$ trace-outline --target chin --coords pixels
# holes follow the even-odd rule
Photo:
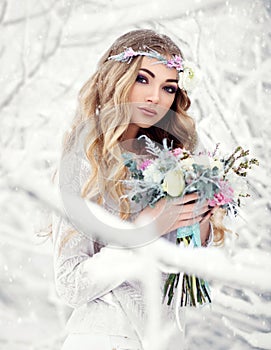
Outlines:
[[[136,123],[136,124],[139,128],[146,129],[147,129],[154,125],[154,124],[139,123]]]
[[[151,127],[158,123],[162,118],[155,118],[154,120],[154,118],[151,120],[147,120],[147,121],[140,119],[142,120],[134,121],[130,121],[138,127],[141,128],[146,129]]]

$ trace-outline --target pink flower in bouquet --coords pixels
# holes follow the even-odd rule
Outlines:
[[[208,203],[209,206],[215,207],[216,205],[221,206],[230,202],[231,200],[229,198],[225,197],[223,193],[218,193],[214,195],[213,199],[209,200]]]
[[[178,156],[182,154],[183,152],[184,151],[180,148],[175,148],[175,150],[174,148],[172,152],[173,154],[173,155],[177,157]]]
[[[213,207],[217,205],[220,206],[227,204],[231,202],[232,202],[234,195],[234,191],[228,182],[220,180],[219,183],[220,188],[220,192],[215,194],[213,198],[214,199],[209,199],[208,204]]]
[[[152,160],[148,159],[144,161],[143,161],[140,166],[140,170],[144,171],[147,167],[148,169],[148,166],[152,164]]]

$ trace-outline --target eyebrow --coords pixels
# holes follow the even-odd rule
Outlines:
[[[144,71],[149,74],[152,78],[155,78],[155,74],[149,70],[145,68],[140,68],[140,70]],[[178,83],[178,80],[176,79],[167,79],[166,82],[173,82]]]

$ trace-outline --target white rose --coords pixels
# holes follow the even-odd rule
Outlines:
[[[189,157],[188,158],[181,160],[180,163],[181,167],[188,171],[191,170],[193,170],[193,166],[192,166],[195,162],[193,158]]]
[[[183,173],[181,169],[176,169],[170,171],[166,173],[162,186],[163,190],[169,194],[170,196],[175,197],[179,196],[182,194],[185,187],[185,182]]]
[[[188,62],[184,62],[183,65],[183,72],[179,72],[179,80],[178,84],[181,90],[182,89],[188,91],[192,91],[199,83],[200,82],[202,77],[200,72],[198,68],[192,63]]]
[[[158,170],[156,168],[155,164],[150,164],[147,169],[143,171],[144,179],[147,182],[153,182],[159,184],[160,184],[163,178],[163,174]]]

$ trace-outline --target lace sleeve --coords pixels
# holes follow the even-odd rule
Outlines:
[[[105,247],[93,241],[84,234],[78,231],[69,222],[53,213],[53,227],[54,264],[55,282],[57,292],[64,302],[73,307],[77,307],[90,301],[100,298],[124,282],[129,276],[130,271],[135,264],[135,260],[134,253],[128,249],[120,249]],[[72,163],[80,167],[80,174],[73,172],[76,167],[69,166],[71,158],[69,158],[63,184],[73,193],[79,195],[81,187],[88,175],[90,170],[86,161],[78,163]]]
[[[134,252],[130,249],[121,249],[106,247],[101,247],[96,243],[92,241],[76,230],[61,218],[55,218],[53,233],[54,237],[54,264],[56,288],[58,294],[67,304],[73,307],[77,307],[83,304],[101,297],[117,287],[132,276],[138,265]]]

